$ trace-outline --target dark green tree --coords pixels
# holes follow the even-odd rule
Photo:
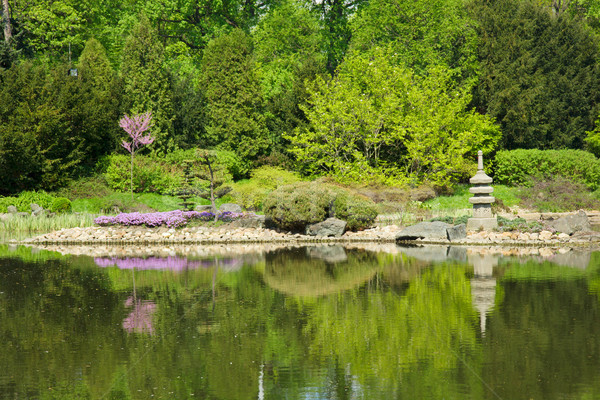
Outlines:
[[[204,148],[216,146],[220,149],[235,151],[244,161],[253,161],[268,150],[267,130],[264,117],[262,113],[263,103],[260,86],[253,59],[251,39],[241,30],[237,29],[213,40],[207,45],[202,64],[202,82],[207,103],[207,115],[206,136],[201,144]]]
[[[263,94],[266,104],[267,124],[270,132],[271,154],[283,154],[285,143],[281,134],[288,133],[307,120],[304,113],[299,107],[307,97],[305,81],[314,79],[315,75],[326,72],[326,42],[317,15],[293,1],[288,0],[269,12],[253,32],[253,37],[255,44],[255,56],[258,64]]]
[[[503,133],[501,145],[504,149],[527,148],[582,148],[586,131],[593,129],[599,97],[598,42],[596,35],[581,22],[567,13],[557,15],[547,8],[530,1],[508,0],[490,1],[478,0],[473,9],[478,22],[480,41],[479,57],[481,66],[480,82],[476,89],[474,101],[479,111],[494,117],[501,126]]]
[[[152,152],[162,153],[176,148],[176,142],[173,133],[173,124],[174,114],[170,81],[168,73],[164,67],[164,49],[155,30],[151,27],[150,22],[145,15],[141,13],[139,22],[127,40],[123,52],[121,71],[124,88],[124,95],[122,111],[127,114],[138,114],[151,111],[154,123],[153,134],[156,138]]]

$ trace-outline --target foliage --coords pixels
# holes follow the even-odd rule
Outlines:
[[[500,132],[490,119],[467,109],[470,99],[469,88],[455,86],[449,69],[439,66],[431,67],[423,78],[409,69],[397,66],[396,55],[385,49],[377,49],[370,58],[356,52],[348,57],[332,80],[317,79],[310,93],[308,105],[303,108],[311,124],[309,127],[298,129],[288,137],[293,146],[291,151],[313,173],[326,172],[340,179],[357,182],[406,183],[427,181],[438,187],[443,187],[467,177],[473,172],[473,162],[468,160],[478,149],[488,153],[493,150],[500,137]]]
[[[88,214],[63,213],[56,216],[48,217],[34,217],[36,216],[14,217],[3,220],[0,224],[0,231],[15,233],[47,233],[64,229],[79,227],[86,227],[93,226],[93,216]]]
[[[584,184],[572,181],[562,176],[558,175],[543,181],[533,180],[531,187],[521,188],[519,195],[524,208],[538,210],[542,212],[563,212],[584,209],[595,210],[600,208],[600,199],[596,198]]]
[[[596,190],[600,184],[600,162],[593,154],[580,150],[557,150],[519,149],[510,151],[503,150],[496,154],[494,162],[494,180],[499,183],[510,185],[531,185],[531,177],[540,180],[560,176],[569,179],[576,183],[582,183],[592,190]]]
[[[149,192],[165,194],[170,193],[177,189],[181,184],[183,177],[183,172],[179,166],[170,164],[155,158],[148,156],[138,155],[133,170],[133,192]],[[108,160],[109,163],[105,175],[106,180],[111,189],[123,192],[128,191],[130,182],[130,162],[129,157],[122,155],[111,155]]]
[[[475,90],[474,102],[478,110],[496,119],[503,133],[501,147],[505,149],[530,148],[550,149],[569,148],[583,148],[585,132],[593,129],[593,124],[598,114],[597,106],[599,98],[598,49],[598,37],[578,19],[568,14],[555,15],[550,10],[531,1],[511,0],[491,1],[477,0],[473,9],[480,39],[479,56],[481,67],[479,83]]]
[[[478,68],[476,57],[477,39],[474,22],[468,13],[463,0],[372,0],[352,22],[353,35],[351,45],[351,49],[367,52],[374,47],[389,45],[398,56],[396,61],[420,74],[426,73],[429,67],[436,65],[443,65],[456,72],[455,77],[464,79],[473,77]]]
[[[62,197],[59,197],[54,199],[49,209],[51,212],[60,213],[66,213],[71,212],[72,208],[72,206],[70,200],[66,198]]]
[[[124,109],[126,113],[136,114],[149,111],[153,114],[154,124],[153,134],[157,137],[154,152],[162,154],[175,148],[175,143],[172,126],[174,114],[171,91],[167,73],[164,68],[164,49],[158,38],[156,31],[152,28],[147,17],[142,13],[138,24],[134,28],[125,45],[121,70],[124,84]]]
[[[206,148],[216,147],[225,150],[234,151],[245,162],[252,161],[265,152],[269,144],[267,140],[267,133],[264,117],[261,112],[263,105],[259,82],[255,69],[252,54],[252,45],[250,39],[243,31],[237,29],[229,33],[214,39],[207,45],[202,62],[202,83],[208,103],[206,131],[206,137],[201,139],[201,145]]]
[[[270,137],[270,153],[284,152],[285,141],[282,136],[285,132],[289,132],[306,121],[303,111],[299,107],[306,99],[305,81],[314,79],[315,75],[325,72],[326,57],[325,50],[325,39],[317,16],[295,0],[285,0],[276,7],[270,10],[252,33],[255,46],[254,51],[261,84],[262,94],[265,100],[265,115]]]
[[[501,216],[497,217],[498,222],[498,226],[497,230],[500,232],[508,232],[512,231],[523,232],[539,232],[544,229],[543,225],[537,221],[528,222],[524,219],[519,217],[512,219],[508,219]]]
[[[264,200],[263,209],[265,215],[273,221],[279,228],[295,231],[303,231],[307,225],[323,221],[331,215],[347,221],[347,229],[352,230],[363,229],[369,226],[374,220],[377,214],[373,203],[364,197],[354,195],[339,187],[325,185],[318,182],[300,182],[295,184],[280,186],[275,190]]]
[[[246,209],[251,209],[258,210],[262,209],[263,202],[271,192],[279,186],[293,184],[301,181],[301,179],[296,173],[277,167],[267,166],[263,166],[252,170],[250,180],[239,181],[233,184],[231,194],[233,201],[240,205]]]

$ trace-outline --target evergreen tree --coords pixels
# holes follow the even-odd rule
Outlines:
[[[326,43],[317,17],[307,9],[292,0],[288,0],[268,13],[253,33],[255,48],[254,52],[259,69],[262,90],[266,105],[267,124],[270,131],[271,153],[284,154],[282,134],[289,132],[306,121],[304,113],[299,107],[306,99],[305,81],[312,81],[317,74],[326,73]]]
[[[123,113],[128,114],[139,114],[147,112],[152,112],[154,124],[153,134],[157,137],[152,151],[162,153],[176,148],[176,141],[173,134],[173,124],[174,114],[169,76],[164,67],[164,49],[158,38],[156,31],[151,27],[148,18],[142,14],[140,20],[127,40],[123,52],[121,71],[124,86]]]
[[[474,13],[479,22],[479,35],[481,39],[479,54],[481,66],[480,83],[477,88],[474,101],[478,109],[492,117],[501,125],[503,136],[501,144],[505,149],[524,148],[582,148],[586,131],[592,130],[599,98],[598,39],[584,24],[567,13],[556,15],[547,8],[530,1],[510,0],[487,1],[479,0],[474,8]]]
[[[266,151],[268,146],[267,133],[264,117],[262,113],[263,102],[258,78],[256,72],[252,52],[251,40],[242,30],[237,29],[211,41],[206,48],[202,65],[203,74],[202,79],[207,105],[207,117],[206,136],[203,140],[202,147],[216,146],[221,149],[234,151],[245,161],[255,160]]]

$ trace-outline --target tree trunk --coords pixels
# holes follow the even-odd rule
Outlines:
[[[4,30],[4,38],[6,43],[10,42],[10,41],[12,37],[12,31],[10,19],[10,9],[9,5],[8,0],[2,0],[3,7],[2,12],[2,22]]]

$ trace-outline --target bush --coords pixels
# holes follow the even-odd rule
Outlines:
[[[183,179],[183,171],[181,167],[147,156],[137,155],[134,160],[133,179],[134,192],[150,192],[162,194],[171,193],[181,186]],[[112,155],[109,159],[109,163],[105,175],[106,180],[109,186],[114,190],[122,192],[126,192],[130,190],[131,161],[130,156],[124,155]]]
[[[57,213],[63,213],[70,212],[72,207],[71,206],[71,202],[69,199],[62,197],[58,197],[60,198],[55,198],[51,206],[50,207],[50,211]]]
[[[8,206],[14,205],[16,206],[18,199],[17,197],[1,197],[0,200],[0,212],[5,214],[8,210]]]
[[[338,189],[334,191],[335,195],[335,199],[333,203],[333,213],[335,217],[346,221],[347,225],[346,229],[353,231],[365,229],[371,226],[377,216],[377,213],[374,202],[373,202],[365,197],[354,195],[347,191]]]
[[[26,191],[21,193],[18,197],[15,205],[20,212],[31,212],[31,204],[33,203],[37,204],[45,209],[50,209],[54,200],[54,197],[44,191],[34,192],[36,191]]]
[[[519,149],[510,151],[499,151],[495,158],[494,179],[496,183],[511,185],[524,185],[531,186],[533,178],[539,180],[547,179],[558,175],[577,183],[581,183],[593,190],[600,188],[600,161],[591,153],[580,150],[555,150]]]
[[[561,212],[572,211],[582,209],[596,209],[600,208],[600,202],[589,190],[584,184],[573,182],[561,176],[558,176],[553,179],[545,181],[534,181],[532,188],[521,188],[519,195],[522,199],[521,203],[525,208],[534,209],[544,212]]]
[[[261,210],[266,197],[274,190],[280,186],[301,182],[301,178],[296,174],[278,167],[266,166],[262,166],[252,171],[250,180],[238,182],[233,185],[233,189],[231,193],[234,202],[240,205],[246,209]]]
[[[344,189],[315,182],[301,182],[290,185],[282,186],[275,190],[265,199],[264,206],[265,215],[271,218],[276,225],[283,229],[295,231],[304,231],[307,225],[320,222],[331,216],[347,221],[349,230],[363,229],[371,225],[377,215],[374,203],[366,198],[355,195]]]

